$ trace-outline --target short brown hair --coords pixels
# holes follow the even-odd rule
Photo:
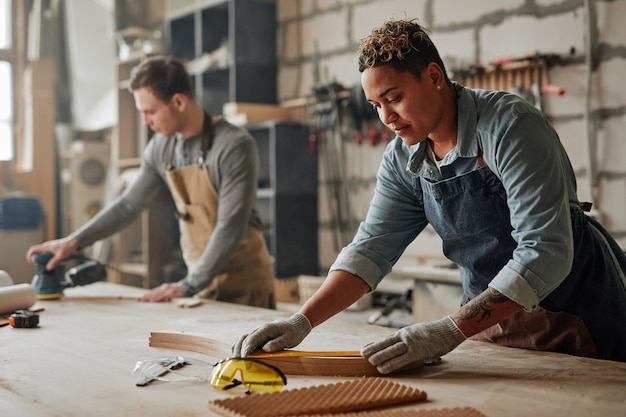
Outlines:
[[[131,92],[144,87],[150,87],[155,96],[166,103],[170,101],[174,94],[180,93],[194,99],[193,83],[183,63],[178,59],[168,56],[159,55],[148,57],[132,70],[129,88]]]
[[[444,65],[436,48],[429,36],[429,31],[417,23],[416,19],[402,20],[391,19],[385,22],[381,27],[374,29],[368,37],[362,39],[359,49],[359,72],[363,72],[365,69],[380,65],[388,65],[401,72],[410,72],[418,78],[429,63],[434,62],[439,65],[446,76],[446,81],[449,82]]]

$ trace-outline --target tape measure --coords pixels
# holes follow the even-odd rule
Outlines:
[[[19,328],[28,328],[37,327],[39,323],[39,315],[31,312],[27,310],[18,310],[9,317],[9,323],[12,327]]]

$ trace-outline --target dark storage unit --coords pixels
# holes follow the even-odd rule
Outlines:
[[[270,251],[274,258],[275,271],[277,278],[285,278],[300,275],[317,275],[318,271],[318,167],[317,154],[309,150],[308,128],[300,123],[277,122],[266,122],[247,126],[247,128],[257,141],[260,155],[260,166],[258,200],[259,209],[264,228],[264,234]]]
[[[196,95],[206,110],[215,115],[222,114],[222,105],[227,102],[270,103],[275,105],[277,101],[276,26],[276,7],[274,2],[249,0],[229,0],[225,1],[205,2],[211,4],[195,9],[171,10],[167,19],[168,49],[171,55],[187,61],[209,54],[214,54],[220,62],[193,76]],[[218,51],[227,44],[227,55]]]
[[[201,62],[198,58],[210,56],[214,65],[192,74],[198,101],[213,115],[222,114],[223,104],[228,102],[277,104],[276,7],[275,2],[263,0],[225,0],[220,1],[198,1],[191,3],[175,2],[181,6],[171,5],[166,20],[169,53],[183,60]],[[265,122],[246,126],[258,142],[261,163],[259,181],[258,204],[267,244],[273,258],[276,276],[280,279],[305,274],[317,275],[318,270],[317,155],[309,151],[307,126],[296,123]],[[227,45],[228,54],[224,56],[224,45]]]

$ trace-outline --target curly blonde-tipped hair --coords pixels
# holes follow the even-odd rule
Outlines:
[[[380,65],[388,65],[399,71],[411,73],[418,77],[430,62],[434,62],[439,65],[445,74],[445,68],[437,50],[430,38],[429,31],[417,23],[417,19],[401,20],[392,19],[385,22],[381,27],[373,29],[370,35],[361,41],[359,49],[359,72],[363,72],[365,69]]]

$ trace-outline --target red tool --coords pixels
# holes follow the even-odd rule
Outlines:
[[[565,94],[565,90],[564,88],[549,84],[543,84],[541,88],[541,92],[545,94],[550,94],[559,96],[563,96]]]
[[[317,134],[315,133],[313,133],[309,135],[309,150],[312,154],[316,153],[317,147]]]
[[[370,122],[370,125],[368,131],[368,142],[371,146],[375,146],[377,144],[378,140],[378,132],[376,126],[376,122]]]
[[[356,142],[359,146],[360,145],[362,144],[364,139],[363,134],[363,133],[359,127],[357,127],[356,132]]]
[[[498,66],[504,65],[516,62],[540,61],[544,61],[548,63],[558,59],[558,55],[554,54],[542,54],[536,51],[530,52],[520,56],[509,56],[505,57],[497,58],[489,62],[491,65]]]
[[[381,134],[380,132],[381,139],[385,142],[389,142],[392,138],[391,132],[387,127],[383,126],[381,129]]]

